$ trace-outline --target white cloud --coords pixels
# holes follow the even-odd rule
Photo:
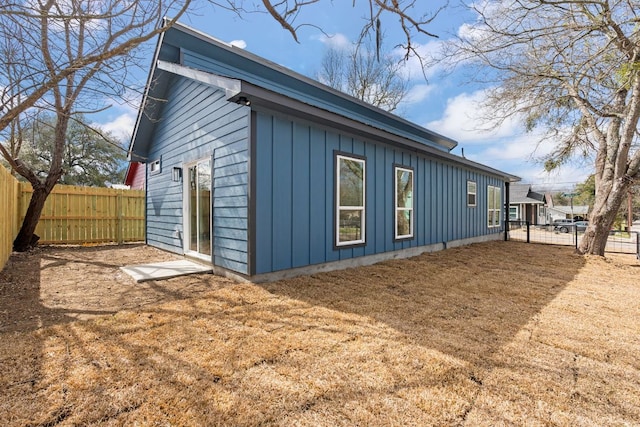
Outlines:
[[[237,47],[241,49],[245,49],[247,46],[247,45],[246,41],[242,40],[233,40],[228,43],[232,46]]]
[[[458,35],[461,39],[476,43],[482,40],[487,37],[487,33],[486,26],[482,24],[474,23],[473,24],[467,23],[463,23],[458,30]]]
[[[434,90],[434,86],[427,84],[415,84],[409,88],[408,92],[406,96],[402,102],[403,106],[414,104],[417,104],[425,100]]]
[[[448,100],[444,113],[440,119],[427,123],[426,127],[460,141],[464,141],[468,143],[482,143],[513,135],[522,132],[522,125],[517,117],[509,117],[500,124],[493,114],[482,105],[487,93],[486,89],[470,93],[463,93]]]
[[[132,132],[135,125],[136,115],[129,112],[125,112],[111,120],[103,123],[94,123],[93,125],[105,131],[110,133],[117,139],[125,145],[126,145],[131,138]]]
[[[330,48],[341,49],[346,49],[352,47],[352,43],[347,36],[341,33],[335,33],[337,34],[327,35],[323,34],[317,37],[317,41],[318,40]]]
[[[536,149],[537,140],[534,136],[517,138],[511,141],[501,141],[482,150],[465,156],[469,159],[512,174],[521,178],[521,182],[533,184],[538,187],[551,188],[568,188],[578,182],[582,182],[590,175],[591,168],[570,163],[561,166],[550,172],[546,171],[542,162],[538,161],[540,157]]]
[[[412,79],[429,79],[439,72],[444,68],[445,63],[433,60],[437,57],[442,45],[442,41],[431,41],[425,44],[418,44],[414,45],[415,51],[409,58],[404,61],[402,71],[407,78]],[[396,47],[392,53],[401,61],[407,52],[400,47]]]
[[[526,132],[516,115],[501,123],[496,122],[482,105],[487,93],[486,89],[469,93],[462,93],[448,100],[445,110],[440,119],[428,123],[426,127],[456,140],[459,144],[454,153],[461,154],[463,149],[466,158],[521,177],[523,182],[549,186],[556,184],[566,186],[576,182],[582,182],[589,175],[591,167],[585,164],[569,163],[550,173],[545,171],[542,159],[553,151],[555,144],[554,140],[543,138],[543,132]]]

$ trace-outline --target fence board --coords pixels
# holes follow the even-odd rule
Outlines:
[[[19,182],[10,174],[11,173],[0,164],[0,270],[3,269],[12,252],[13,241],[19,230],[19,200],[20,196],[19,189]]]

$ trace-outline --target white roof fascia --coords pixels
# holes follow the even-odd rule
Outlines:
[[[184,77],[218,88],[225,90],[228,99],[239,94],[241,90],[241,81],[236,79],[232,79],[181,65],[161,60],[157,60],[157,69],[161,70]]]

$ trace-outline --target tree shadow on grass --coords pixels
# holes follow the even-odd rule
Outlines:
[[[56,425],[79,417],[89,423],[101,423],[133,413],[144,399],[144,392],[136,381],[141,381],[128,373],[120,375],[112,369],[123,361],[116,357],[121,356],[144,372],[152,365],[151,376],[166,374],[165,362],[181,372],[194,369],[181,362],[180,351],[167,355],[163,348],[138,343],[135,338],[129,341],[118,334],[108,337],[115,314],[127,309],[139,309],[156,303],[184,299],[211,291],[213,284],[228,285],[230,281],[206,275],[137,284],[118,268],[142,254],[148,258],[157,256],[153,249],[134,245],[96,247],[42,247],[27,253],[14,253],[0,275],[0,388],[6,391],[0,402],[0,418],[8,425]],[[128,325],[118,326],[124,334],[146,333],[147,322],[126,331]],[[108,389],[109,381],[116,382],[134,377],[122,393],[117,387]],[[215,383],[217,376],[199,370],[196,374],[206,382]],[[80,319],[98,319],[94,322],[76,322]]]
[[[27,253],[14,253],[0,276],[0,332],[15,331],[23,332],[76,320],[83,320],[102,315],[112,315],[124,309],[136,309],[149,304],[193,297],[210,290],[211,284],[207,277],[195,277],[137,283],[118,268],[134,260],[138,262],[176,259],[176,256],[141,245],[83,247],[43,247]]]
[[[144,420],[150,424],[261,425],[443,425],[462,424],[472,407],[485,371],[496,365],[490,358],[525,328],[571,282],[585,262],[568,248],[494,242],[359,268],[320,274],[262,285],[222,285],[209,295],[122,313],[93,322],[73,322],[28,335],[34,338],[32,361],[42,368],[12,375],[7,400],[34,406],[26,419],[52,425],[65,420],[78,424],[107,423],[132,424]],[[63,264],[62,255],[46,260]],[[15,362],[16,369],[24,369],[25,363]],[[172,297],[181,295],[177,290],[170,290]],[[16,337],[11,345],[22,345]]]
[[[285,280],[262,285],[269,292],[303,301],[313,305],[365,316],[385,324],[402,333],[411,341],[474,364],[485,364],[490,356],[509,342],[550,302],[554,299],[579,272],[585,261],[570,248],[505,242],[495,242],[472,247],[466,246],[406,259],[383,262],[375,265]]]
[[[22,253],[14,253],[0,274],[0,332],[29,331],[54,324],[65,323],[75,319],[66,315],[65,310],[51,309],[43,305],[41,299],[41,271],[42,253],[38,250],[32,252]]]

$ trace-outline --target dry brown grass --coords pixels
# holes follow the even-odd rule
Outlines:
[[[621,256],[606,260],[576,256],[570,249],[510,242],[492,242],[354,269],[299,278],[263,285],[237,284],[210,276],[172,280],[169,285],[173,299],[162,293],[162,302],[84,321],[50,318],[47,327],[0,333],[0,420],[7,425],[287,425],[322,426],[357,425],[640,425],[640,303],[639,264],[633,257]],[[184,300],[177,290],[181,280],[207,282],[211,291]],[[40,271],[40,288],[56,273],[55,265]],[[109,262],[100,269],[102,277],[117,271]],[[82,264],[91,265],[91,252],[81,252]],[[114,259],[125,249],[112,248],[113,255],[93,252]],[[78,262],[67,256],[66,269]],[[111,291],[135,285],[122,283]],[[86,271],[86,281],[97,271]]]

